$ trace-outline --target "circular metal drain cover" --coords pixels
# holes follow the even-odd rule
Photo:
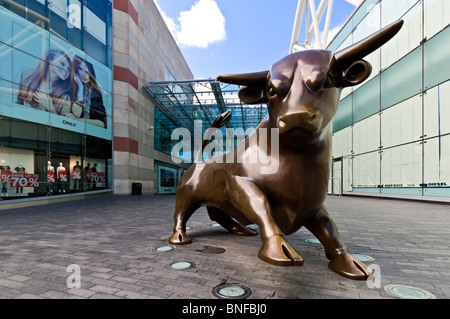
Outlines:
[[[171,235],[162,235],[158,237],[159,240],[164,241],[169,239]]]
[[[370,256],[362,254],[352,254],[353,257],[358,260],[362,262],[373,262],[374,260],[374,258]]]
[[[245,299],[249,297],[252,293],[250,289],[247,287],[240,284],[222,284],[215,287],[212,292],[215,297],[222,299]]]
[[[388,285],[384,287],[385,291],[389,293],[390,294],[403,299],[436,299],[436,297],[431,293],[425,290],[419,288],[403,285],[399,285],[391,284],[393,285]]]
[[[321,244],[319,240],[315,238],[311,238],[313,239],[306,239],[306,243],[307,242],[311,244]]]
[[[188,261],[183,261],[179,262],[175,262],[168,265],[166,267],[171,270],[185,270],[190,269],[195,267],[195,263]]]
[[[209,254],[220,254],[226,252],[226,249],[219,247],[210,247],[208,246],[201,250],[201,252]]]
[[[173,250],[174,248],[170,246],[160,246],[162,247],[158,247],[154,249],[154,251],[161,252],[165,252]]]

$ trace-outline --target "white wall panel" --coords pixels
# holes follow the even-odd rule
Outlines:
[[[424,29],[425,35],[428,39],[432,37],[437,33],[450,24],[450,1],[446,0],[424,0],[424,5],[425,9],[424,16]]]
[[[417,140],[422,136],[422,97],[418,95],[412,98],[383,111],[381,117],[381,144],[384,148],[407,143]]]
[[[353,150],[355,155],[359,154],[378,150],[380,146],[380,117],[377,113],[376,115],[370,117],[365,120],[359,122],[354,124],[353,131]]]
[[[381,183],[386,187],[419,187],[422,182],[422,145],[418,142],[388,149],[383,150],[381,158]]]
[[[353,187],[365,188],[366,187],[378,187],[380,184],[380,156],[379,152],[370,153],[361,155],[353,157]]]

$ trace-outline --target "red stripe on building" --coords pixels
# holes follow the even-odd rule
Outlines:
[[[114,9],[120,10],[120,11],[128,13],[129,15],[134,21],[138,26],[139,22],[138,17],[138,13],[137,11],[133,5],[129,0],[115,0],[114,3]]]
[[[139,80],[137,76],[130,70],[129,69],[118,66],[114,66],[114,80],[116,80],[128,83],[133,86],[136,90],[139,90]]]
[[[130,138],[120,137],[114,137],[114,151],[130,152],[131,153],[138,154],[138,143],[137,141]]]

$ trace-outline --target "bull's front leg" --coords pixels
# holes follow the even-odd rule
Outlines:
[[[357,280],[366,280],[372,273],[370,269],[364,264],[356,259],[349,253],[345,244],[341,240],[339,236],[338,230],[334,222],[330,217],[326,207],[323,205],[321,209],[304,226],[315,235],[317,239],[321,242],[325,249],[326,257],[330,260],[329,264],[329,268],[338,274],[347,278]]]
[[[267,197],[257,184],[247,178],[237,176],[229,178],[227,192],[228,197],[234,206],[243,213],[245,217],[256,223],[260,230],[260,236],[264,244],[258,254],[259,258],[271,264],[283,266],[299,266],[303,265],[303,259],[300,255],[286,240],[282,235],[280,230],[273,217],[271,207]]]

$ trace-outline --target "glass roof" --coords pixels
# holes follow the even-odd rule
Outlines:
[[[266,104],[248,105],[241,102],[238,96],[238,86],[223,83],[213,79],[206,80],[192,80],[180,81],[152,82],[148,83],[145,89],[155,101],[158,108],[178,127],[188,128],[192,133],[194,125],[194,121],[199,120],[203,121],[204,130],[208,128],[214,120],[216,116],[228,110],[232,112],[232,118],[226,127],[231,128],[243,128],[247,133],[247,129],[255,129],[267,114],[267,108]]]

